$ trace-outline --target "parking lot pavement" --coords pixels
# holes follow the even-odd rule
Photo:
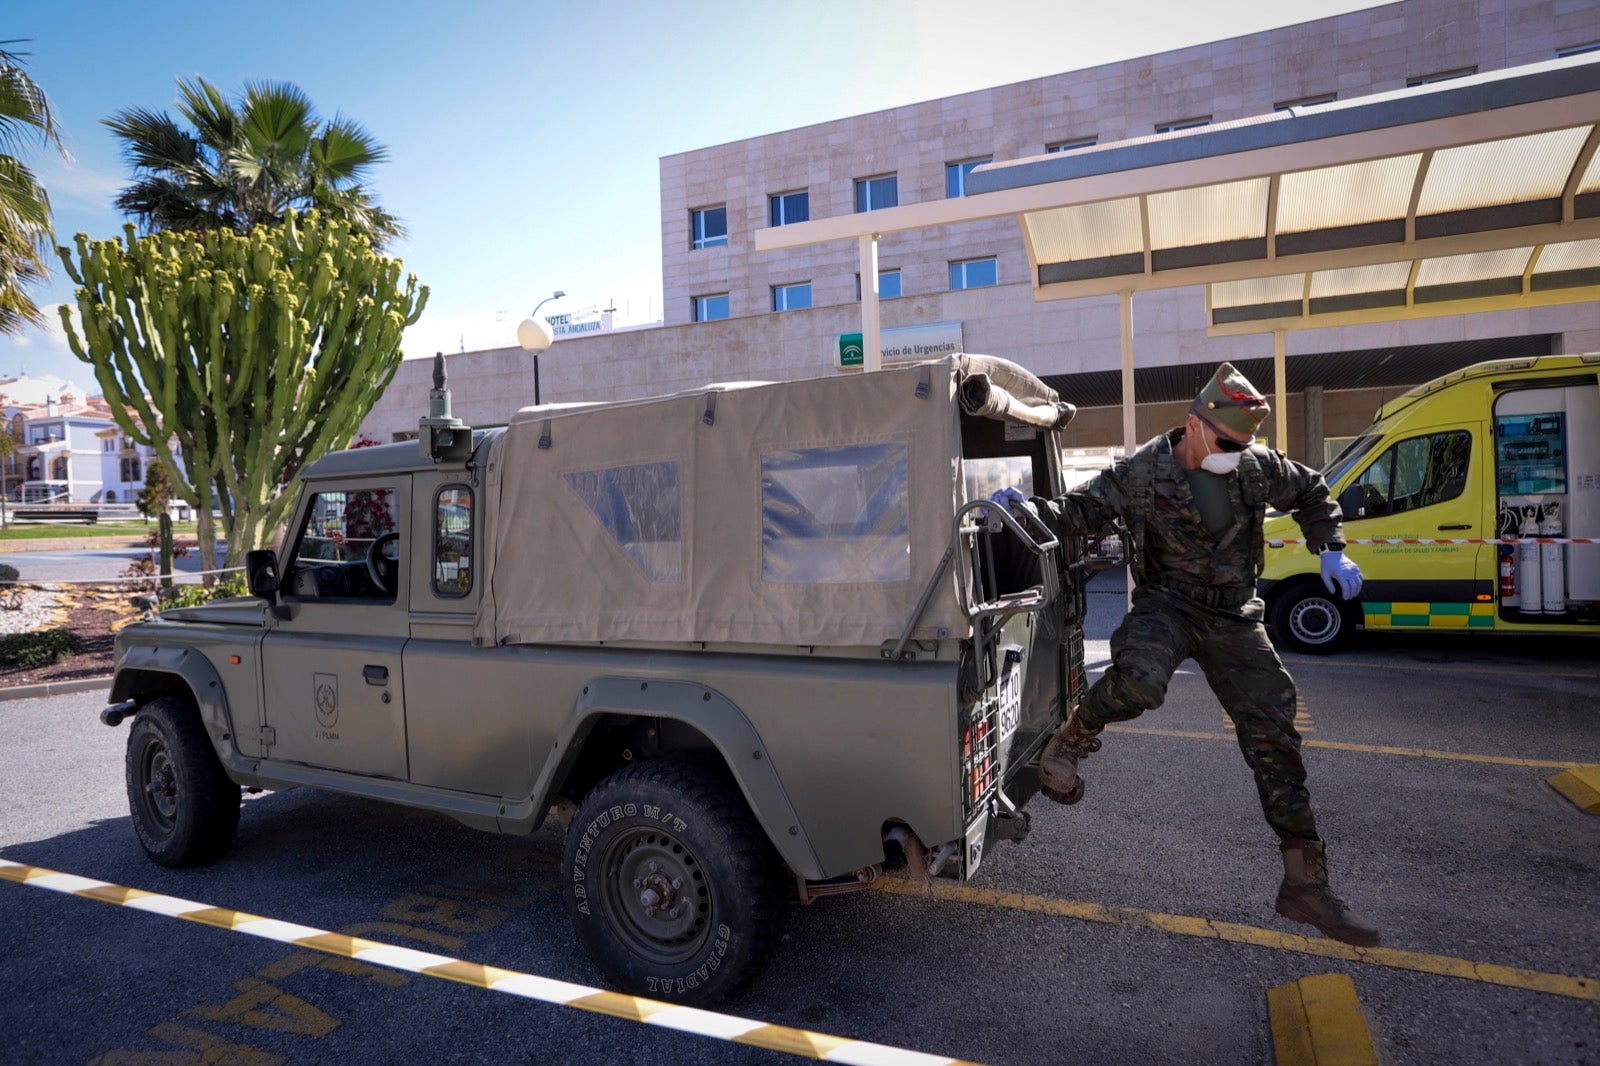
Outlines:
[[[1035,799],[1029,839],[996,848],[972,883],[927,889],[899,884],[798,908],[773,966],[731,1010],[741,1016],[981,1062],[1273,1062],[1266,992],[1311,974],[1348,974],[1382,1053],[1397,1066],[1470,1062],[1600,1063],[1600,818],[1582,813],[1546,784],[1557,765],[1600,761],[1600,675],[1591,644],[1430,638],[1363,642],[1348,657],[1285,657],[1299,682],[1309,779],[1338,892],[1385,932],[1380,949],[1349,949],[1272,913],[1279,857],[1220,707],[1191,663],[1175,677],[1166,706],[1108,732],[1104,749],[1085,763],[1088,797],[1070,809]],[[679,1062],[781,1062],[789,1058],[422,978],[382,977],[235,934],[0,882],[0,1030],[23,1058],[128,1061],[144,1056],[373,1062],[408,1060],[604,1062],[666,1055]],[[548,829],[527,838],[489,837],[433,816],[305,790],[249,798],[234,852],[216,865],[176,872],[151,865],[134,841],[123,796],[120,730],[93,722],[102,694],[0,704],[0,747],[7,751],[0,857],[578,983],[597,980],[569,932],[556,890],[561,839]],[[1118,615],[1114,589],[1090,609]]]

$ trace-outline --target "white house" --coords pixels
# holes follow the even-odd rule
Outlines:
[[[61,502],[80,503],[131,502],[142,488],[144,475],[154,452],[124,437],[102,396],[84,398],[83,390],[58,378],[22,377],[0,380],[0,396],[4,401],[4,415],[15,449],[0,462],[0,488],[8,500],[25,503]]]

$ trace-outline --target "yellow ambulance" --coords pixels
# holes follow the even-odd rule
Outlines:
[[[1291,517],[1271,512],[1265,524],[1265,566],[1259,586],[1276,643],[1290,650],[1323,654],[1339,649],[1355,629],[1407,631],[1457,629],[1473,632],[1600,633],[1600,353],[1484,362],[1418,386],[1380,408],[1374,420],[1324,471],[1343,512],[1347,555],[1360,565],[1366,580],[1357,602],[1328,593]]]

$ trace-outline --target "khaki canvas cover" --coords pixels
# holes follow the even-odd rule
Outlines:
[[[975,377],[988,407],[1007,407],[1006,393],[959,355],[928,363],[851,376],[703,390],[615,405],[524,409],[490,446],[486,486],[486,583],[474,635],[482,643],[629,641],[873,646],[899,638],[944,557],[961,491],[958,425],[962,386]],[[957,600],[956,575],[946,567],[912,634],[916,637],[966,636],[971,624]]]

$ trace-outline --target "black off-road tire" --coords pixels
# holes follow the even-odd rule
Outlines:
[[[134,828],[143,847],[155,862],[172,868],[199,864],[220,857],[233,843],[240,816],[240,788],[227,777],[191,703],[179,696],[161,696],[139,710],[130,729],[125,765],[127,789]]]
[[[711,1005],[737,993],[764,968],[781,936],[789,913],[785,868],[733,783],[714,770],[665,757],[631,764],[598,784],[582,802],[567,833],[562,871],[564,900],[579,940],[602,975],[626,992],[672,1002]]]
[[[1325,655],[1339,651],[1348,646],[1360,615],[1360,606],[1328,593],[1320,581],[1306,581],[1286,590],[1273,601],[1270,613],[1270,621],[1273,639],[1279,647],[1301,653]]]

